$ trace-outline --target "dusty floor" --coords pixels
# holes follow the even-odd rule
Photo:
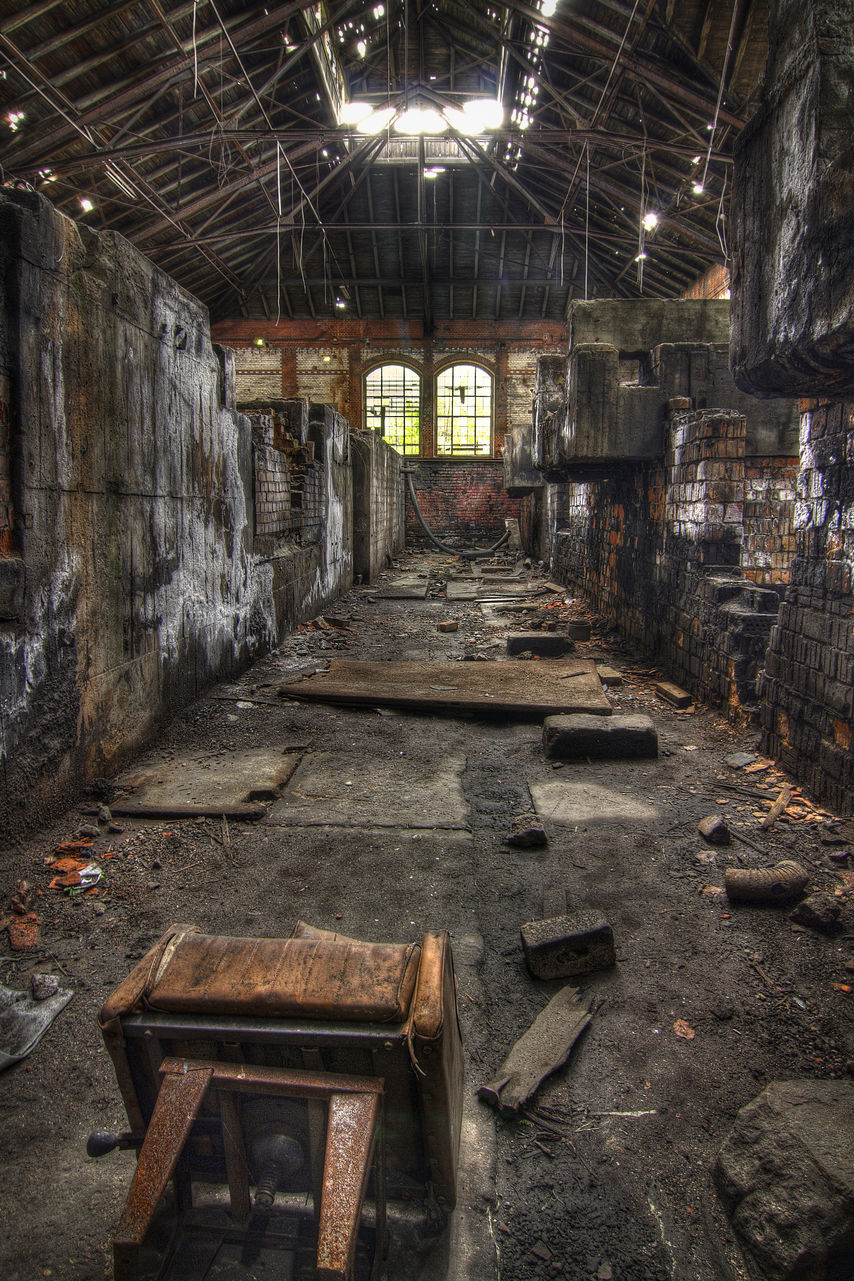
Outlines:
[[[236,683],[219,687],[175,719],[151,754],[132,769],[167,775],[171,760],[191,754],[215,775],[234,750],[289,747],[322,778],[358,798],[350,810],[334,806],[338,826],[324,825],[325,810],[276,803],[262,823],[123,821],[124,832],[102,835],[91,849],[105,872],[98,894],[69,897],[49,888],[53,850],[93,817],[76,810],[3,855],[7,898],[22,877],[36,887],[42,939],[37,953],[12,953],[3,934],[0,981],[25,988],[33,968],[59,974],[75,996],[29,1058],[3,1074],[1,1275],[8,1281],[94,1281],[111,1276],[110,1238],[134,1164],[131,1153],[87,1160],[84,1141],[93,1127],[122,1129],[124,1121],[111,1066],[100,1042],[95,1013],[107,993],[170,922],[191,921],[214,933],[287,935],[297,917],[367,939],[404,941],[438,927],[452,930],[460,953],[460,1003],[468,1061],[463,1203],[448,1238],[429,1259],[392,1265],[391,1278],[583,1278],[652,1281],[749,1277],[710,1180],[713,1158],[738,1109],[774,1078],[842,1075],[854,1059],[851,982],[852,924],[833,939],[793,925],[781,910],[733,906],[707,888],[722,885],[724,865],[756,866],[794,855],[810,870],[812,888],[846,891],[854,877],[839,852],[853,828],[799,804],[767,832],[758,823],[782,778],[772,769],[748,774],[723,763],[736,750],[756,751],[754,734],[735,731],[711,711],[675,712],[652,693],[651,665],[599,630],[576,652],[623,669],[624,684],[608,690],[615,709],[649,711],[658,726],[662,751],[659,760],[554,766],[542,755],[540,724],[306,705],[276,696],[282,682],[333,657],[435,659],[502,655],[503,638],[473,601],[374,599],[372,590],[357,587],[333,609],[352,629],[301,629]],[[518,927],[550,910],[564,888],[571,906],[593,905],[613,923],[619,964],[580,982],[597,1013],[570,1060],[541,1090],[531,1120],[501,1121],[473,1096],[559,985],[530,978],[522,956]],[[533,790],[550,840],[544,850],[513,850],[503,842],[515,815],[530,811]],[[711,812],[723,813],[739,841],[717,851],[698,836],[696,822]],[[442,579],[452,567],[444,556],[406,555],[396,572]],[[448,791],[446,812],[415,785],[426,774]],[[458,618],[459,631],[440,635],[436,623]],[[676,1035],[680,1019],[694,1036]]]

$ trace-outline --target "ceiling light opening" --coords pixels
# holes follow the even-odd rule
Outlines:
[[[363,60],[367,52],[367,44],[365,40],[360,40],[357,42],[356,49],[359,56]]]
[[[704,192],[704,186],[702,182],[697,181],[693,183],[692,187],[692,191],[694,195],[702,195]]]
[[[84,213],[90,213],[94,208],[94,203],[89,197],[79,196],[79,202]]]
[[[372,114],[373,108],[368,102],[345,101],[339,106],[338,118],[340,124],[357,124]]]
[[[17,132],[25,118],[25,113],[20,110],[12,110],[7,113],[6,120],[9,127],[13,132]]]
[[[434,108],[418,106],[413,106],[408,108],[400,114],[394,124],[395,131],[402,134],[415,135],[437,135],[443,133],[448,127],[448,121]]]
[[[650,210],[643,216],[642,223],[643,227],[648,231],[652,230],[659,224],[659,215],[654,211]]]

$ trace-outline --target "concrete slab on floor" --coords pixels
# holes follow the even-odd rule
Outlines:
[[[530,660],[526,661],[442,662],[366,662],[332,659],[328,673],[317,674],[283,688],[283,692],[298,699],[351,705],[384,706],[511,715],[530,720],[561,712],[583,712],[606,715],[612,710],[592,660]]]
[[[428,585],[426,578],[402,577],[382,586],[376,593],[377,599],[390,600],[425,599]]]
[[[451,600],[476,600],[480,598],[506,597],[511,598],[532,596],[537,594],[539,589],[533,588],[530,583],[513,578],[490,577],[486,579],[481,578],[471,579],[448,579],[446,589],[446,599]]]
[[[312,752],[302,761],[282,799],[275,804],[270,814],[271,823],[294,826],[315,826],[467,830],[468,824],[468,806],[463,794],[462,775],[467,762],[464,755],[451,753],[426,769],[421,765],[396,757],[365,757],[364,753]]]
[[[564,779],[554,779],[543,782],[530,782],[530,792],[538,816],[543,820],[563,825],[613,823],[652,824],[661,818],[660,809],[626,787],[625,780],[612,787],[600,782]]]
[[[140,771],[128,772],[119,778],[118,784],[131,795],[134,803],[141,806],[198,805],[236,805],[246,801],[271,799],[283,789],[294,772],[301,757],[301,751],[284,750],[280,746],[216,753],[177,755]]]

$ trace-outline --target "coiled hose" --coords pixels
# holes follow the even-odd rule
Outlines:
[[[452,547],[438,539],[429,528],[425,521],[420,508],[414,487],[412,470],[402,469],[407,481],[409,492],[418,521],[431,543],[446,554],[457,555],[468,560],[484,559],[490,557],[509,540],[509,530],[505,530],[499,539],[490,547],[486,549],[460,549]]]

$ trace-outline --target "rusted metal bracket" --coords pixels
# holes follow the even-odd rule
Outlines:
[[[234,1093],[299,1098],[328,1105],[322,1188],[317,1224],[317,1276],[322,1281],[352,1281],[358,1228],[373,1158],[376,1200],[376,1243],[372,1276],[376,1277],[385,1244],[386,1204],[381,1120],[383,1089],[382,1079],[212,1061],[166,1058],[160,1066],[162,1083],[140,1152],[138,1164],[114,1241],[114,1281],[136,1281],[141,1246],[169,1180],[173,1175],[209,1087],[218,1091],[232,1216],[238,1224],[247,1224],[251,1214],[248,1167]]]

